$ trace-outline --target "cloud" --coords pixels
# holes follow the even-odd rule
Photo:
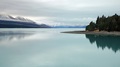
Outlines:
[[[45,20],[40,17],[42,17],[46,18],[48,24],[49,23],[50,25],[51,21],[56,23],[75,24],[79,24],[77,23],[84,24],[88,24],[89,19],[86,19],[85,23],[83,20],[83,22],[76,20],[73,21],[73,20],[70,22],[71,19],[80,18],[78,19],[85,18],[95,18],[99,15],[100,16],[104,14],[107,15],[112,15],[116,13],[120,14],[120,10],[118,6],[120,6],[119,3],[120,1],[118,0],[98,0],[100,1],[94,0],[89,1],[87,0],[73,0],[75,1],[71,0],[0,0],[0,11],[1,11],[0,13],[2,13],[14,15],[18,15],[28,17],[32,17],[33,20],[37,18],[39,18],[36,20],[42,20],[40,19]],[[67,20],[62,20],[62,23],[61,20],[61,19],[65,19]],[[56,22],[59,21],[60,21],[60,22]],[[55,21],[56,20],[58,21]]]

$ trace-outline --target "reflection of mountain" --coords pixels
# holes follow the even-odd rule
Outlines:
[[[91,44],[92,43],[96,42],[96,44],[98,48],[101,47],[103,49],[106,47],[113,50],[114,52],[118,52],[116,51],[120,50],[120,36],[112,36],[108,35],[108,36],[103,35],[105,36],[99,35],[92,35],[86,34],[86,38],[88,38]]]
[[[18,39],[16,40],[21,39],[22,39],[28,36],[30,36],[34,34],[34,33],[27,32],[19,31],[20,32],[16,31],[0,31],[0,43],[2,41],[11,40]]]

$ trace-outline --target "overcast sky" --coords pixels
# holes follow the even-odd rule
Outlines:
[[[120,0],[0,0],[0,14],[7,14],[15,16],[19,16],[26,17],[39,23],[44,23],[52,25],[55,24],[68,24],[68,25],[70,24],[75,25],[79,24],[80,25],[85,25],[89,23],[91,21],[95,21],[97,17],[98,16],[102,16],[104,14],[105,16],[112,15],[116,13],[120,15]]]

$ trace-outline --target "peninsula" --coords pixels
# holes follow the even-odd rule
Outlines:
[[[103,35],[120,35],[120,16],[116,14],[115,15],[106,17],[104,15],[101,17],[98,16],[96,22],[91,21],[89,24],[89,25],[86,26],[86,30],[84,31],[73,31],[61,32],[64,33],[70,33],[83,34],[90,34]]]

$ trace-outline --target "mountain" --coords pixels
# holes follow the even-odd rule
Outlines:
[[[61,25],[57,26],[51,26],[54,28],[85,28],[87,26],[83,25],[85,26],[77,25]]]
[[[38,24],[35,22],[29,19],[21,17],[15,17],[8,15],[0,15],[0,28],[49,28],[51,27],[45,24]]]
[[[14,21],[27,22],[35,23],[35,22],[29,19],[18,16],[19,17],[15,17],[8,15],[2,15],[1,13],[0,18],[0,20],[5,20]]]

